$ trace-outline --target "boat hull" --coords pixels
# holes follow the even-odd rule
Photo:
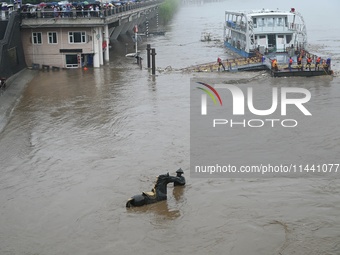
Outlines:
[[[229,43],[225,41],[224,43],[225,47],[226,47],[231,50],[240,55],[241,56],[246,58],[251,57],[255,54],[251,53],[249,53],[243,50],[237,48],[233,46]]]
[[[271,75],[274,77],[310,77],[326,75],[332,75],[333,73],[333,71],[332,70],[326,71],[325,70],[313,71],[306,70],[306,71],[297,70],[287,71],[286,70],[280,71],[275,71],[271,70]]]

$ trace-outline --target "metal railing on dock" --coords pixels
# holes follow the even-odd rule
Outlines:
[[[222,60],[222,62],[225,68],[225,71],[254,70],[263,70],[268,69],[266,64],[262,61],[261,57],[257,56],[253,56],[255,57],[245,58],[239,58]],[[183,71],[186,72],[205,72],[224,71],[223,66],[220,66],[217,61],[213,62],[196,65],[180,69]]]

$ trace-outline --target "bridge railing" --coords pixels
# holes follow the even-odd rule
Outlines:
[[[59,10],[55,11],[51,8],[44,8],[30,7],[28,8],[24,6],[19,10],[0,10],[0,19],[4,20],[8,20],[11,12],[15,11],[19,11],[21,18],[25,19],[36,18],[42,19],[46,18],[50,19],[51,18],[103,18],[111,16],[119,13],[123,13],[129,11],[157,4],[162,2],[162,0],[150,0],[152,1],[138,2],[133,2],[119,6],[115,6],[101,5],[99,10],[80,9],[74,8],[67,10]]]
[[[14,12],[12,11],[14,10],[1,10],[0,8],[0,20],[8,20],[9,18],[10,13]]]

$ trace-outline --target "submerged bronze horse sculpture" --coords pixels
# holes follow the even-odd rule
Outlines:
[[[175,176],[170,176],[169,173],[161,175],[158,176],[157,179],[156,183],[154,187],[151,191],[152,192],[143,192],[142,194],[136,195],[132,197],[127,201],[126,206],[127,207],[137,206],[141,206],[145,205],[168,199],[167,198],[167,184],[170,183],[174,183],[174,186],[181,186],[185,185],[185,178],[181,175],[184,173],[182,169],[179,169],[176,171],[177,175]]]

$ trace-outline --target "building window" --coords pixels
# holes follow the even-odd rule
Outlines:
[[[42,33],[40,32],[33,32],[32,35],[33,41],[32,39],[33,44],[42,44]]]
[[[66,67],[69,68],[77,68],[78,66],[78,55],[76,54],[68,54],[64,57],[66,57]]]
[[[59,43],[57,41],[57,32],[48,32],[48,43],[51,44],[55,44]]]
[[[69,43],[85,43],[86,41],[86,33],[84,32],[69,32]]]

